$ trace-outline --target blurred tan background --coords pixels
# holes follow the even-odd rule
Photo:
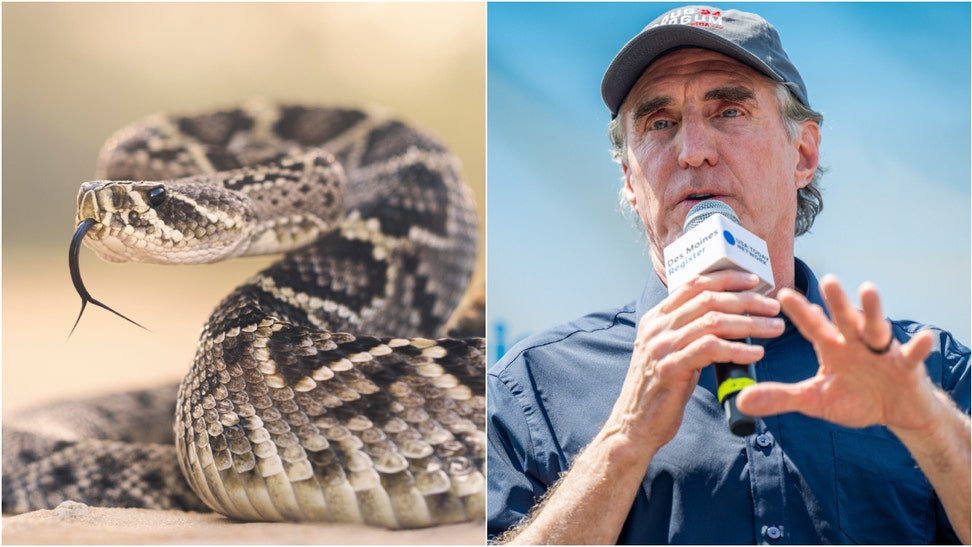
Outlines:
[[[150,328],[146,332],[90,305],[72,338],[67,337],[81,305],[67,274],[66,253],[73,227],[74,201],[79,184],[92,178],[96,154],[106,138],[117,128],[157,111],[183,111],[236,102],[256,95],[307,102],[381,105],[437,135],[461,157],[466,177],[480,201],[480,224],[484,226],[485,132],[485,4],[223,4],[3,4],[2,326],[3,412],[46,400],[177,381],[188,368],[201,325],[222,296],[269,261],[250,258],[214,266],[178,267],[104,264],[85,248],[81,257],[82,272],[91,295]],[[478,278],[483,276],[482,250]]]

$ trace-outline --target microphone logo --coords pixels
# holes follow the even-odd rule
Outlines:
[[[694,206],[686,216],[683,234],[664,249],[667,283],[670,292],[697,275],[723,269],[732,269],[754,273],[761,279],[754,292],[767,295],[775,286],[767,245],[762,239],[742,227],[735,212],[728,206],[716,200],[706,200]]]

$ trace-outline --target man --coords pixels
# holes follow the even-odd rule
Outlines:
[[[821,204],[817,183],[821,117],[810,108],[805,84],[783,49],[774,27],[754,14],[696,6],[674,10],[656,19],[621,50],[604,75],[601,94],[612,114],[611,136],[624,176],[623,195],[645,227],[655,272],[637,301],[625,307],[590,315],[532,338],[515,347],[489,372],[489,528],[492,540],[526,543],[850,543],[970,542],[969,350],[943,331],[908,322],[884,320],[876,288],[861,286],[861,310],[856,310],[833,277],[818,278],[794,253],[794,237],[808,230]],[[747,274],[727,270],[700,276],[668,294],[662,250],[680,235],[687,211],[701,199],[717,199],[732,207],[745,227],[767,242],[777,288],[766,297],[749,291],[757,281]],[[754,364],[760,382],[739,394],[739,409],[757,418],[756,433],[742,438],[730,433],[715,395],[714,362]]]

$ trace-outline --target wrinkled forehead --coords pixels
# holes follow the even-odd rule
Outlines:
[[[761,88],[772,90],[776,83],[768,77],[736,59],[714,51],[696,48],[682,48],[669,53],[661,57],[647,67],[630,91],[621,106],[619,113],[623,116],[635,106],[649,98],[665,95],[674,89],[692,86],[699,88],[703,93],[710,88],[733,86],[747,87],[755,91]]]

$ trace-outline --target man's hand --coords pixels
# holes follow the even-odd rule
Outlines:
[[[736,341],[747,337],[770,338],[783,334],[784,322],[775,316],[779,313],[779,303],[774,299],[751,292],[758,282],[756,275],[728,270],[701,275],[675,290],[665,299],[641,318],[625,383],[608,423],[616,426],[636,442],[639,450],[653,452],[672,439],[680,426],[685,406],[698,380],[700,370],[714,362],[748,364],[758,361],[763,355],[763,347]]]
[[[878,424],[910,430],[921,430],[933,426],[940,407],[923,363],[932,349],[934,335],[929,331],[920,332],[903,345],[893,339],[890,323],[883,317],[876,287],[866,282],[860,289],[862,311],[853,306],[833,276],[824,276],[819,284],[833,321],[829,320],[821,307],[810,303],[798,292],[784,288],[777,294],[783,310],[816,351],[820,367],[815,377],[795,384],[764,382],[743,390],[737,401],[740,410],[750,415],[761,416],[796,411],[846,426],[858,428]]]
[[[883,317],[876,288],[867,282],[860,289],[861,311],[853,307],[833,276],[825,276],[819,283],[833,321],[829,320],[820,307],[811,304],[797,292],[784,288],[778,295],[782,308],[799,330],[815,346],[820,368],[813,378],[793,384],[765,382],[747,388],[740,393],[737,403],[740,410],[754,416],[761,416],[796,411],[850,427],[862,427],[878,424],[886,425],[908,449],[930,482],[946,510],[950,523],[962,542],[968,544],[972,538],[970,506],[972,487],[970,456],[972,445],[969,420],[929,378],[924,363],[932,349],[934,340],[931,331],[921,331],[904,344],[894,341],[889,322]]]
[[[748,336],[766,338],[778,336],[784,331],[783,321],[776,317],[780,308],[776,300],[750,292],[759,282],[755,275],[728,270],[700,276],[676,290],[640,319],[628,372],[612,413],[598,434],[574,460],[568,473],[554,486],[528,519],[501,540],[513,543],[538,544],[615,544],[654,453],[674,437],[681,423],[686,404],[697,383],[700,370],[713,362],[753,363],[763,357],[763,348],[732,341]]]

